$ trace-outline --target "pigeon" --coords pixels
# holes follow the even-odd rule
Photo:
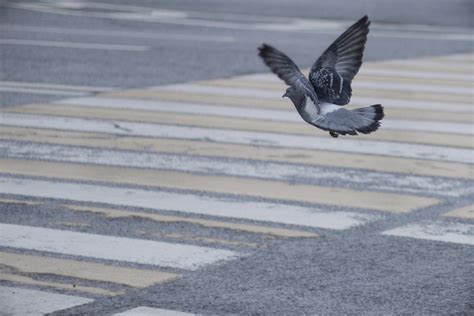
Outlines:
[[[381,126],[380,122],[384,116],[384,110],[381,104],[377,104],[366,107],[349,110],[342,106],[349,103],[352,93],[351,82],[362,64],[362,59],[370,23],[369,17],[365,16],[351,26],[330,45],[311,67],[308,79],[303,75],[295,63],[284,53],[269,45],[263,44],[258,48],[259,55],[270,69],[289,86],[285,93],[282,97],[288,97],[292,102],[303,120],[312,125],[328,132],[333,138],[342,135],[355,135],[359,133],[368,134],[377,130]]]

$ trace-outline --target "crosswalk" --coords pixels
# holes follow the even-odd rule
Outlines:
[[[302,122],[287,100],[280,97],[286,87],[271,74],[248,75],[225,79],[119,91],[106,91],[95,96],[84,95],[81,87],[68,88],[72,98],[54,102],[3,108],[1,113],[0,164],[0,203],[1,207],[0,240],[0,304],[12,315],[37,315],[93,303],[98,298],[123,295],[130,291],[174,281],[184,275],[217,265],[224,265],[263,250],[275,239],[310,238],[316,243],[327,231],[340,232],[397,219],[395,226],[372,231],[379,237],[474,245],[472,196],[474,192],[473,55],[456,55],[441,57],[366,63],[354,84],[353,106],[383,103],[387,115],[380,130],[374,134],[334,139]],[[132,309],[117,311],[117,315],[192,315],[185,312],[147,306],[138,306]],[[427,218],[404,221],[404,215],[430,213]],[[18,89],[32,88],[26,84],[2,82],[6,86]],[[66,89],[60,86],[40,85],[34,89]]]

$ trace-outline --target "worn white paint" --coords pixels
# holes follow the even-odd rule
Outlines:
[[[249,97],[270,99],[274,99],[279,97],[280,95],[274,91],[263,90],[254,88],[230,87],[226,87],[206,85],[201,85],[189,83],[184,83],[182,84],[176,84],[163,86],[153,87],[154,90],[179,92],[186,93],[190,93],[207,94],[219,96]]]
[[[363,154],[384,155],[398,157],[467,163],[473,163],[473,155],[472,150],[463,148],[449,148],[438,146],[380,141],[349,139],[333,139],[325,137],[319,137],[261,132],[240,131],[232,130],[156,124],[128,122],[124,121],[112,121],[40,115],[2,113],[2,121],[3,125],[42,128],[89,132],[98,132],[115,134],[183,139],[262,146],[324,150]]]
[[[382,125],[384,128],[402,130],[418,131],[433,132],[445,133],[449,134],[474,135],[474,128],[473,124],[467,123],[442,122],[438,121],[412,120],[390,119],[384,120],[386,119],[382,120]]]
[[[428,192],[445,196],[460,196],[466,194],[474,193],[474,187],[467,185],[462,181],[451,179],[440,179],[429,177],[410,175],[398,175],[390,173],[354,170],[333,170],[323,167],[256,161],[250,162],[239,159],[223,159],[194,156],[111,150],[105,149],[43,144],[44,143],[20,143],[12,141],[0,141],[0,154],[6,158],[19,158],[48,160],[55,161],[129,167],[149,168],[211,174],[222,174],[233,176],[249,177],[276,180],[291,181],[295,179],[317,181],[339,181],[349,185],[362,184],[366,190],[380,190],[410,193],[421,193]]]
[[[115,89],[110,87],[86,86],[72,85],[58,84],[38,82],[14,81],[0,81],[0,87],[17,87],[22,88],[45,89],[64,90],[68,91],[91,92],[97,92],[112,91]]]
[[[368,105],[376,104],[380,103],[384,106],[388,108],[392,107],[395,108],[403,108],[410,109],[434,111],[455,112],[466,112],[466,115],[471,115],[474,113],[474,109],[471,104],[455,103],[441,102],[431,101],[409,100],[401,98],[394,99],[392,98],[383,98],[360,96],[353,96],[351,99],[351,104]]]
[[[87,94],[88,93],[76,91],[70,91],[51,89],[39,89],[24,87],[4,86],[0,86],[0,91],[5,92],[27,93],[34,94],[60,95],[65,96],[82,96]]]
[[[18,315],[38,316],[57,311],[92,302],[92,299],[82,297],[60,294],[28,289],[4,286],[0,286],[0,314],[5,315]]]
[[[371,63],[364,63],[359,72],[360,75],[365,76],[379,76],[400,78],[433,79],[464,81],[467,83],[471,83],[474,79],[474,75],[461,73],[447,72],[441,72],[426,70],[427,71],[421,70],[398,69],[391,67],[383,68],[383,63],[378,63],[376,68],[372,67],[366,67]],[[241,80],[262,81],[275,82],[283,82],[273,74],[268,72],[264,73],[238,76],[233,78]],[[354,82],[360,81],[356,75]]]
[[[155,87],[154,90],[171,91],[177,91],[185,93],[193,93],[208,94],[222,96],[251,97],[269,99],[275,99],[278,95],[273,91],[265,90],[254,88],[230,87],[203,85],[188,83],[178,84]],[[361,81],[354,85],[363,88],[377,89],[393,91],[403,91],[432,93],[441,93],[472,96],[473,93],[471,88],[459,87],[427,85],[413,84],[387,83],[367,82]],[[399,93],[402,98],[404,93]]]
[[[419,78],[434,79],[453,80],[457,80],[466,81],[471,83],[474,79],[474,74],[468,74],[449,72],[442,72],[426,71],[402,69],[386,68],[376,68],[362,67],[360,73],[362,75],[373,75],[388,76],[410,78]]]
[[[301,118],[295,110],[291,108],[288,110],[273,110],[254,108],[246,108],[231,106],[221,106],[165,101],[155,101],[135,99],[119,98],[89,97],[82,97],[80,98],[72,98],[59,101],[55,103],[91,107],[117,109],[159,111],[174,113],[196,114],[249,119],[257,119],[287,122],[302,122]]]
[[[76,42],[54,41],[35,40],[17,39],[0,39],[0,44],[10,45],[33,46],[39,46],[51,48],[51,47],[58,48],[84,49],[103,50],[127,51],[138,52],[149,50],[147,46],[133,45],[104,44],[100,43],[84,43]]]
[[[445,222],[437,221],[439,222],[431,222],[410,224],[396,228],[383,232],[384,235],[396,236],[445,242],[465,244],[470,245],[474,245],[474,225],[465,223]]]
[[[447,73],[458,73],[456,72],[465,73],[469,73],[469,69],[474,70],[474,65],[467,63],[460,64],[458,63],[440,62],[436,60],[432,59],[399,59],[397,60],[389,60],[382,63],[373,63],[368,66],[369,68],[371,67],[375,68],[387,66],[400,66],[398,65],[407,66],[412,66],[418,68],[424,68],[429,70],[430,68],[435,69],[445,69]],[[472,34],[465,34],[471,37],[472,41]]]
[[[266,221],[285,224],[340,230],[362,225],[381,218],[377,215],[341,211],[329,212],[316,207],[306,207],[276,203],[249,201],[187,193],[178,193],[127,188],[111,187],[97,185],[12,178],[8,177],[0,177],[0,192],[6,194],[57,199],[67,199],[72,201],[104,203],[114,205],[124,206],[141,207],[158,210],[170,210],[198,214],[234,218],[247,220]]]
[[[402,83],[392,83],[377,81],[360,80],[358,81],[354,81],[353,88],[357,89],[360,88],[376,89],[387,90],[404,91],[415,92],[428,92],[452,94],[469,95],[473,95],[474,93],[472,88],[467,87],[463,87],[435,85],[424,84]]]
[[[198,314],[187,313],[178,311],[177,311],[158,308],[154,308],[145,306],[140,306],[126,311],[114,314],[114,316],[194,316]]]
[[[153,100],[147,100],[123,98],[88,97],[80,97],[61,100],[54,102],[60,104],[68,104],[77,106],[116,109],[155,111],[190,114],[219,116],[226,117],[249,119],[258,119],[270,121],[293,122],[302,122],[302,120],[293,107],[288,107],[288,110],[282,110],[232,106],[220,105],[195,104],[191,103]],[[443,103],[400,100],[384,100],[383,105],[387,108],[399,108],[416,109],[421,111],[426,110],[435,110],[445,112],[448,116],[450,112],[466,112],[466,115],[474,115],[474,108],[470,105],[460,105]],[[394,129],[401,129],[412,130],[421,127],[412,127],[411,124],[403,124],[407,120],[393,120],[385,118],[383,124],[387,122],[392,125]],[[361,106],[365,106],[380,103],[380,99],[375,98],[353,97]],[[429,125],[422,125],[423,130],[438,132],[438,125],[443,122],[432,122],[428,121]],[[456,131],[467,126],[463,125],[460,126],[456,124]],[[396,122],[402,122],[402,126],[398,127]],[[418,120],[417,123],[423,122]]]
[[[228,260],[237,257],[237,253],[231,251],[198,246],[128,238],[76,232],[37,227],[9,224],[0,224],[0,246],[41,251],[111,260],[116,260],[135,263],[177,268],[182,269],[195,270],[203,266],[223,260]],[[63,197],[67,197],[70,193],[63,192]]]

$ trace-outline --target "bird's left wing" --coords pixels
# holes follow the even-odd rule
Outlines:
[[[309,74],[309,79],[321,101],[341,105],[349,103],[352,94],[351,81],[357,73],[362,63],[362,59],[370,23],[369,18],[365,16],[349,28],[332,43],[313,65]]]
[[[319,110],[319,101],[316,93],[312,85],[306,77],[301,72],[297,66],[287,55],[271,46],[263,43],[259,48],[259,55],[267,66],[281,79],[288,85],[310,98]]]

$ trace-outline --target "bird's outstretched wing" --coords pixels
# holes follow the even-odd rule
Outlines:
[[[271,46],[263,43],[259,48],[259,55],[267,66],[281,79],[288,85],[310,98],[319,110],[319,100],[313,86],[305,76],[301,72],[297,66],[287,55]]]
[[[357,73],[362,63],[362,59],[370,23],[369,18],[366,15],[350,27],[332,43],[313,65],[309,74],[309,80],[313,85],[317,95],[321,101],[342,105],[349,103],[352,94],[351,81]]]

